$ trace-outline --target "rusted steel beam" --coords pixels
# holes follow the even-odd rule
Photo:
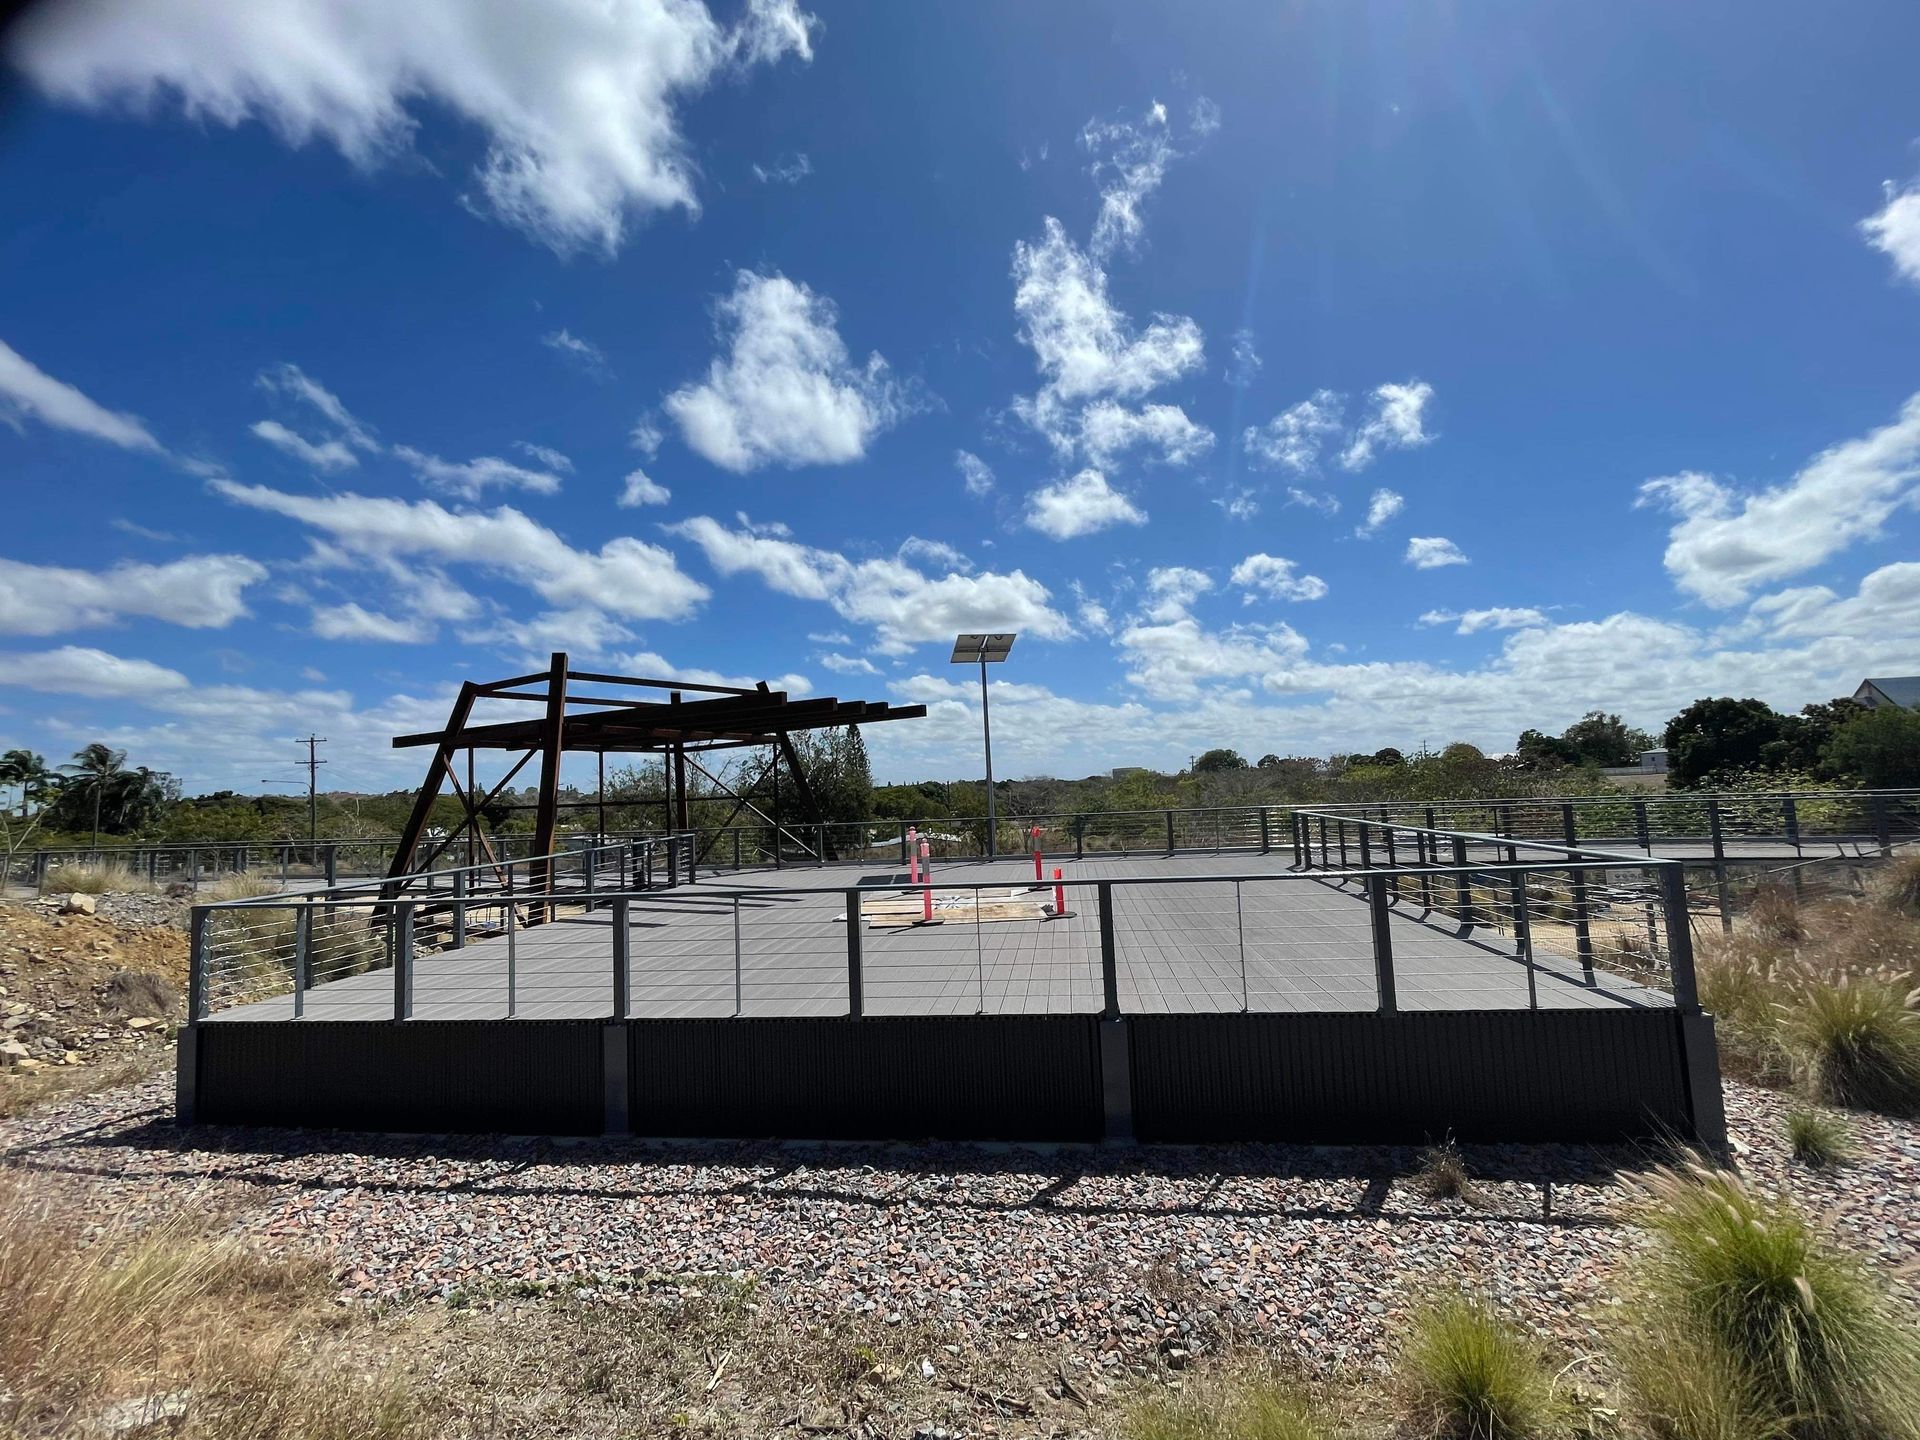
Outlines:
[[[552,654],[546,717],[541,742],[541,769],[539,778],[534,847],[537,863],[530,868],[530,880],[537,893],[550,891],[553,878],[551,857],[557,833],[557,808],[561,764],[565,749],[567,689],[567,656],[563,651]],[[545,918],[551,919],[552,906],[545,908]]]
[[[388,873],[390,879],[411,873],[414,854],[425,829],[443,780],[452,777],[451,761],[458,746],[457,737],[472,709],[479,688],[471,682],[463,682],[451,710],[448,722],[396,848]]]

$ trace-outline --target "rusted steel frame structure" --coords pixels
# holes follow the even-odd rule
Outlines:
[[[762,683],[750,688],[573,670],[564,652],[554,652],[548,670],[485,683],[464,682],[443,729],[394,737],[394,748],[433,747],[433,757],[388,869],[389,880],[425,870],[464,834],[494,864],[493,850],[480,826],[481,815],[521,770],[538,758],[533,851],[542,857],[554,853],[560,809],[591,806],[605,816],[605,754],[661,754],[668,783],[667,830],[691,831],[687,774],[690,765],[737,805],[761,813],[751,800],[726,788],[697,757],[720,751],[759,747],[768,749],[776,796],[771,822],[777,839],[782,833],[778,795],[782,770],[823,837],[826,821],[792,740],[793,732],[922,717],[926,707],[822,697],[795,699]],[[568,752],[590,752],[600,757],[598,799],[570,804],[560,800],[561,762]],[[443,785],[450,788],[464,810],[461,823],[422,859],[417,853]],[[505,777],[483,796],[473,780],[475,751],[520,751]],[[540,707],[536,718],[472,724],[475,707],[482,702],[518,702]],[[582,693],[575,685],[666,692],[666,700],[626,694]],[[528,877],[532,893],[541,894],[551,886],[550,862]],[[467,784],[455,777],[455,758],[467,751]],[[837,858],[827,840],[825,859]]]

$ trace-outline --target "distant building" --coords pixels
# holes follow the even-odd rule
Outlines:
[[[1669,751],[1663,748],[1654,748],[1639,753],[1637,770],[1648,773],[1666,773],[1669,769]]]
[[[1870,710],[1886,706],[1908,709],[1920,709],[1920,676],[1869,678],[1863,681],[1852,696],[1853,700]]]
[[[1133,766],[1114,767],[1110,773],[1112,779],[1120,780],[1137,775],[1149,775],[1155,773],[1147,767]]]
[[[1663,747],[1640,752],[1636,763],[1629,766],[1603,768],[1601,773],[1622,788],[1630,790],[1652,791],[1665,790],[1667,783],[1669,752]]]

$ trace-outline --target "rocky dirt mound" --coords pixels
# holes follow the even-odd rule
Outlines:
[[[182,1018],[187,966],[187,935],[163,923],[130,924],[99,914],[58,914],[58,903],[0,904],[0,1087],[50,1068],[120,1065],[171,1043],[173,1026]]]

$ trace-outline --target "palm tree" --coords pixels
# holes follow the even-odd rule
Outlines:
[[[20,811],[22,819],[27,816],[31,802],[44,799],[45,795],[56,784],[58,777],[46,764],[44,757],[26,749],[12,749],[0,756],[0,784],[20,787]]]
[[[78,783],[91,791],[93,800],[92,846],[97,849],[103,793],[124,773],[125,752],[115,750],[101,742],[92,742],[75,754],[72,761],[59,768]]]

